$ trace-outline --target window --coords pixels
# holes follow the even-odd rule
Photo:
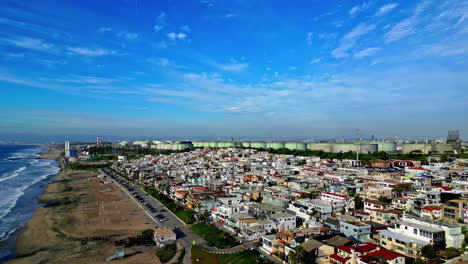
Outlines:
[[[418,234],[418,229],[413,229],[414,234]]]

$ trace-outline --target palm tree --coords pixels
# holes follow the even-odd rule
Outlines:
[[[299,246],[297,247],[296,247],[294,251],[292,251],[288,254],[288,258],[291,264],[299,264],[303,262],[304,261],[302,261],[305,255],[305,252],[303,248]]]

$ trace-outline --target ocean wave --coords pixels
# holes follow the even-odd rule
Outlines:
[[[12,172],[9,176],[2,178],[0,178],[0,182],[2,182],[9,179],[15,178],[15,177],[19,176],[19,173],[27,169],[25,168],[27,167],[22,167]],[[6,173],[1,176],[7,175],[10,173]]]
[[[17,189],[12,189],[7,187],[3,188],[3,190],[1,191],[8,193],[9,190],[9,194],[4,197],[9,197],[6,199],[4,198],[0,200],[0,219],[9,214],[16,205],[19,198],[24,194],[24,190],[28,187],[30,186],[30,185]]]
[[[0,234],[0,242],[3,241],[7,240],[9,237],[19,229],[22,227],[16,227],[12,229],[8,232],[4,232]]]
[[[56,174],[61,170],[57,167],[53,166],[54,167],[48,167],[47,171],[43,169],[40,171],[45,173],[31,179],[29,180],[27,185],[24,185],[18,188],[13,189],[5,186],[2,190],[3,196],[8,198],[6,199],[4,198],[0,200],[0,219],[10,213],[12,209],[16,206],[18,199],[23,195],[25,190],[31,186]],[[7,193],[10,192],[10,194]]]
[[[26,159],[37,158],[40,156],[43,149],[43,147],[34,147],[32,148],[28,148],[12,154],[8,159]]]

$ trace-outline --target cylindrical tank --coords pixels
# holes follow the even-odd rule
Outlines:
[[[236,146],[235,142],[230,142],[232,141],[228,142],[224,142],[224,147],[229,148],[235,148]]]
[[[307,149],[309,150],[318,151],[329,152],[333,152],[331,151],[332,147],[332,144],[326,143],[308,143],[307,145]]]
[[[260,149],[267,149],[267,145],[266,142],[251,142],[251,148]]]
[[[453,145],[447,144],[432,144],[430,147],[429,151],[430,153],[447,154],[453,154],[455,149]]]
[[[307,145],[306,143],[298,142],[287,142],[284,147],[290,150],[299,150],[303,151],[307,150]]]
[[[128,142],[126,141],[121,141],[123,142],[119,142],[118,144],[120,147],[124,147],[128,146]]]
[[[250,148],[251,146],[251,142],[243,142],[242,141],[241,146],[245,148]]]
[[[302,142],[297,142],[296,145],[296,150],[304,151],[307,150],[307,144]]]
[[[403,145],[402,146],[402,153],[404,154],[408,154],[414,152],[421,152],[419,153],[427,154],[428,153],[427,148],[428,147],[425,147],[430,145],[420,144],[405,144]]]
[[[282,142],[272,142],[268,144],[268,147],[275,150],[282,149],[286,148],[285,147],[285,144]]]
[[[352,144],[332,144],[331,148],[331,152],[334,153],[338,153],[342,152],[343,153],[351,151],[355,152],[357,150],[356,145]]]
[[[378,151],[378,144],[367,144],[369,143],[364,144],[360,143],[362,144],[357,145],[357,150],[354,150],[362,154],[367,154],[374,153]]]
[[[368,142],[371,144],[376,144],[378,145],[378,149],[379,153],[381,151],[389,153],[393,153],[396,152],[396,142]]]
[[[296,148],[296,142],[286,142],[285,144],[285,148],[291,150],[295,150]]]

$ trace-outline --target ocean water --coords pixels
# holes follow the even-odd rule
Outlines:
[[[59,170],[58,163],[52,160],[38,159],[44,147],[39,146],[17,145],[0,145],[0,262],[15,256],[14,243],[21,229],[34,215],[33,210],[40,206],[37,199],[43,192],[48,184],[54,179]]]

